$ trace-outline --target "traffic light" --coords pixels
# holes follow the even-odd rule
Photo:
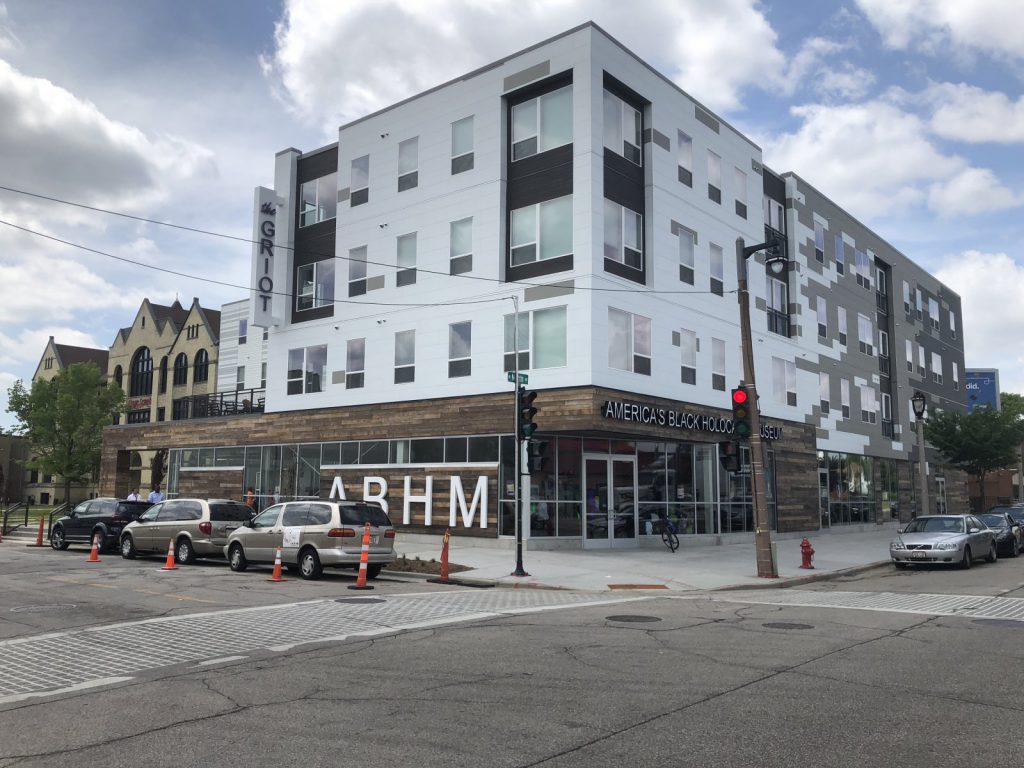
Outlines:
[[[532,473],[543,473],[548,471],[548,467],[550,462],[547,454],[549,442],[541,440],[532,440],[527,444],[528,453],[527,472]]]
[[[536,430],[538,426],[532,421],[538,410],[533,404],[537,396],[536,391],[528,391],[523,387],[518,388],[518,430],[519,438],[523,440],[529,440]]]
[[[719,441],[719,457],[723,470],[729,472],[739,472],[741,468],[739,444],[735,441]]]
[[[731,396],[732,408],[733,433],[737,439],[745,439],[749,437],[751,432],[750,409],[751,405],[747,391],[743,388],[737,388],[732,390]]]

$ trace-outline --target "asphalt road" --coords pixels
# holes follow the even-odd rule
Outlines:
[[[233,574],[220,564],[156,575],[160,561],[83,566],[84,553],[15,552],[0,546],[0,613],[4,635],[28,644],[45,631],[70,644],[83,636],[74,628],[124,622],[128,632],[142,619],[160,618],[148,628],[188,623],[194,643],[209,641],[214,664],[194,661],[156,667],[162,650],[142,644],[155,663],[112,685],[0,704],[0,766],[277,765],[558,766],[927,766],[997,764],[1019,761],[1024,622],[831,608],[739,603],[725,594],[636,596],[631,602],[588,604],[588,600],[622,598],[519,590],[455,590],[421,583],[383,582],[371,593],[349,592],[350,575],[334,575],[321,583],[266,584],[265,574]],[[369,637],[351,636],[276,650],[255,649],[234,660],[212,651],[225,615],[270,616],[276,611],[324,612],[356,594],[385,602],[339,606],[357,618],[388,609],[391,625]],[[1021,597],[1024,558],[966,571],[937,570],[897,572],[886,567],[850,579],[801,587],[835,599],[848,591]],[[71,605],[75,608],[11,612],[12,607]],[[0,665],[13,648],[0,643]],[[759,599],[772,599],[775,590],[758,590]],[[205,635],[194,630],[218,619]],[[274,603],[273,608],[224,613]]]

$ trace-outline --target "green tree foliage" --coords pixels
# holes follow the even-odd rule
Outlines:
[[[64,500],[69,500],[71,484],[87,482],[99,469],[102,431],[124,407],[124,393],[119,387],[106,385],[98,367],[90,362],[70,365],[50,380],[37,379],[28,390],[19,379],[8,391],[8,412],[14,414],[18,421],[15,431],[27,437],[34,458],[28,465],[45,473],[62,476],[64,482]]]
[[[975,408],[971,414],[948,411],[932,414],[926,423],[925,432],[926,440],[943,454],[948,462],[963,469],[978,479],[981,490],[981,502],[983,510],[987,507],[984,482],[988,472],[1012,466],[1016,461],[1016,452],[1024,436],[1024,424],[1016,413],[1009,411],[996,411],[983,407]]]

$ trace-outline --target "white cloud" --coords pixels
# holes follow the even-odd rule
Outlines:
[[[1024,27],[1019,0],[855,0],[858,6],[878,32],[887,46],[896,49],[916,48],[938,55],[948,56],[952,47],[954,54],[986,53],[1001,59],[1020,60],[1024,57]]]
[[[0,367],[7,368],[30,363],[34,373],[34,367],[41,358],[46,347],[49,337],[53,336],[57,344],[98,348],[104,348],[109,345],[110,339],[98,344],[92,335],[73,327],[40,325],[32,328],[24,328],[15,337],[0,333]]]
[[[846,63],[837,68],[822,68],[815,86],[817,91],[827,96],[832,96],[851,101],[857,101],[865,97],[875,83],[876,79],[874,74],[867,70]]]
[[[931,86],[920,96],[932,110],[930,126],[934,133],[945,138],[974,143],[988,142],[1015,143],[1024,142],[1024,95],[1013,102],[1005,93],[987,90],[964,83],[942,83]]]
[[[289,0],[275,31],[275,50],[261,59],[265,73],[289,108],[307,122],[321,125],[328,136],[340,124],[379,109],[591,19],[713,109],[727,110],[739,107],[741,90],[750,85],[781,85],[785,59],[776,46],[776,36],[755,0],[643,0],[636,2],[565,0],[523,0],[514,4],[460,0]],[[386,30],[387,34],[370,34],[371,30]]]
[[[21,44],[14,32],[5,3],[0,3],[0,55],[6,54],[14,51],[20,48]]]
[[[967,366],[981,368],[993,367],[1000,369],[1000,381],[1002,390],[1024,393],[1024,349],[1012,340],[1024,326],[1024,303],[1019,299],[1024,293],[1024,268],[1005,253],[984,253],[976,251],[967,251],[947,258],[936,274],[937,278],[960,294],[962,300],[964,345]]]
[[[971,215],[986,212],[1003,210],[1024,204],[1024,195],[1018,194],[1001,184],[989,169],[966,168],[944,182],[932,185],[928,193],[928,206],[943,216]]]

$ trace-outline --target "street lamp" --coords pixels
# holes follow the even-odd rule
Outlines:
[[[765,265],[775,276],[780,274],[786,269],[786,260],[779,241],[774,239],[756,245],[745,247],[743,238],[736,238],[738,293],[741,327],[741,347],[743,363],[743,380],[740,387],[747,392],[750,409],[751,434],[750,439],[751,481],[753,493],[755,536],[755,552],[758,577],[777,578],[778,574],[772,551],[770,524],[768,517],[765,487],[763,448],[760,430],[760,420],[755,378],[753,351],[749,312],[749,296],[747,274],[747,259],[757,252],[766,251]]]
[[[921,391],[916,391],[911,399],[912,406],[917,424],[920,495],[920,514],[926,515],[930,514],[929,505],[925,449],[924,425],[927,401],[925,396]]]

